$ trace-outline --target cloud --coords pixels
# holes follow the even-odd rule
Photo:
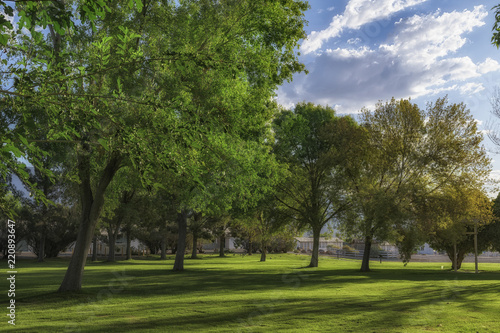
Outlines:
[[[467,43],[466,34],[483,25],[487,12],[484,6],[477,6],[472,10],[465,10],[460,12],[442,13],[438,11],[427,15],[415,15],[406,19],[399,20],[394,27],[394,33],[381,45],[371,48],[367,46],[356,47],[353,39],[348,48],[328,49],[315,57],[314,61],[306,66],[310,72],[308,76],[301,74],[296,76],[293,83],[282,86],[278,91],[279,101],[288,104],[304,100],[330,105],[341,104],[345,112],[355,112],[364,106],[371,107],[380,99],[417,97],[452,91],[458,91],[463,94],[473,94],[484,90],[482,83],[470,82],[486,73],[500,70],[500,63],[488,57],[484,62],[476,63],[469,57],[454,56],[455,53]]]
[[[304,42],[301,47],[301,51],[305,54],[313,52],[321,48],[323,43],[329,39],[339,36],[344,29],[357,29],[365,24],[390,17],[391,15],[407,8],[428,1],[426,0],[381,0],[377,1],[367,0],[351,0],[347,5],[343,14],[334,16],[328,28],[321,31],[313,31]]]

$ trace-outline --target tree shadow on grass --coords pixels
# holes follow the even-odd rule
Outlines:
[[[483,286],[470,286],[465,289],[451,285],[445,294],[439,288],[422,293],[420,288],[396,290],[385,300],[379,297],[371,297],[367,295],[345,295],[340,299],[322,296],[311,296],[303,295],[299,297],[285,291],[276,293],[273,297],[254,297],[244,301],[229,298],[222,304],[215,304],[193,299],[189,301],[176,300],[172,303],[166,304],[156,298],[148,302],[134,305],[134,300],[126,301],[133,295],[118,295],[126,305],[121,313],[113,313],[103,307],[103,314],[97,314],[90,320],[91,326],[85,326],[87,318],[82,318],[74,323],[75,329],[79,329],[83,332],[114,332],[150,330],[155,329],[162,332],[190,331],[239,331],[246,332],[293,329],[304,331],[315,329],[330,330],[336,326],[336,331],[341,331],[342,324],[351,331],[368,332],[385,332],[387,328],[408,327],[422,328],[440,325],[442,321],[441,315],[446,315],[452,305],[469,308],[473,307],[478,311],[485,310],[489,305],[482,302],[479,296],[500,291],[498,283],[493,289],[485,290]],[[41,324],[39,332],[50,331],[51,326]],[[165,309],[158,317],[157,309]],[[134,316],[138,317],[134,320],[125,320]],[[229,295],[233,290],[226,291]]]

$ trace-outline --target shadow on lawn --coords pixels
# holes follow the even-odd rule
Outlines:
[[[348,297],[341,301],[332,298],[318,297],[294,297],[254,298],[247,305],[238,300],[228,300],[216,305],[222,307],[216,311],[212,309],[215,305],[197,301],[178,305],[185,307],[185,311],[170,313],[167,306],[162,317],[147,317],[148,312],[158,307],[160,303],[150,304],[140,309],[147,318],[139,318],[134,322],[126,322],[115,315],[112,323],[93,323],[88,329],[74,322],[76,331],[113,332],[133,331],[157,329],[159,331],[212,330],[238,332],[266,331],[266,328],[295,329],[311,327],[320,322],[326,323],[335,321],[336,331],[340,331],[343,324],[351,330],[366,332],[382,332],[388,327],[395,328],[406,325],[412,316],[418,316],[412,324],[417,327],[440,324],[439,315],[446,312],[451,304],[470,308],[472,306],[481,309],[486,308],[488,304],[481,304],[480,300],[471,301],[469,297],[493,292],[480,286],[474,286],[463,289],[452,287],[444,294],[439,290],[433,290],[424,294],[419,290],[406,290],[400,295],[388,295],[388,300],[361,295]],[[430,318],[425,309],[431,307],[435,317]],[[50,326],[39,326],[40,331],[50,331]],[[130,309],[127,309],[126,316],[131,316]],[[500,292],[498,284],[495,289]],[[323,330],[328,328],[323,324]]]
[[[31,290],[28,297],[18,296],[20,306],[35,306],[64,313],[68,307],[76,305],[83,309],[93,306],[89,299],[102,309],[106,310],[106,299],[100,299],[98,295],[119,277],[123,284],[113,286],[120,291],[113,295],[113,304],[124,304],[124,316],[137,318],[133,320],[123,320],[119,314],[110,313],[108,322],[96,316],[88,331],[99,332],[116,332],[155,329],[162,331],[194,330],[220,327],[232,331],[245,331],[262,330],[275,324],[284,329],[298,329],[302,324],[312,325],[316,322],[343,324],[353,330],[382,332],[384,327],[396,327],[404,325],[424,326],[436,323],[451,305],[471,308],[481,311],[489,305],[480,301],[482,295],[500,294],[500,273],[467,274],[428,269],[406,268],[399,269],[379,267],[371,273],[363,273],[355,269],[304,269],[299,267],[299,261],[296,267],[271,268],[253,263],[248,269],[231,269],[229,265],[204,257],[210,263],[209,267],[188,266],[185,272],[172,272],[170,264],[160,267],[157,261],[150,262],[142,261],[138,267],[137,262],[93,263],[85,272],[82,292],[65,294],[51,293],[37,293],[35,289]],[[33,270],[20,274],[20,290],[48,282],[55,285],[62,280],[66,269],[43,271]],[[404,286],[398,289],[391,287],[389,295],[345,294],[340,298],[333,297],[332,289],[344,290],[359,282],[367,290],[366,284],[389,285],[393,282],[402,282]],[[185,301],[181,296],[193,296],[222,295],[230,296],[239,294],[243,299],[221,298],[222,304],[211,304],[199,299],[195,301]],[[53,327],[40,323],[36,331],[52,331]],[[166,311],[159,316],[149,317],[148,313],[162,308]],[[86,332],[84,323],[75,322],[76,331]],[[477,285],[460,286],[460,281],[477,281]],[[423,291],[419,282],[433,281]],[[496,281],[485,288],[484,282]],[[176,309],[171,315],[169,306]],[[36,268],[36,264],[30,264],[31,268]],[[263,294],[271,295],[266,299]],[[253,292],[259,297],[252,297]],[[315,292],[318,296],[310,296]]]

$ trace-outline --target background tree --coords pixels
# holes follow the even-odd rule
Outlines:
[[[478,189],[471,188],[466,185],[462,188],[447,188],[438,194],[434,193],[434,198],[430,199],[434,202],[432,213],[429,213],[435,221],[432,224],[432,228],[429,239],[429,243],[434,250],[446,252],[452,263],[452,269],[456,270],[460,269],[465,256],[470,253],[474,253],[474,231],[476,226],[478,233],[478,252],[481,252],[491,247],[492,234],[488,235],[491,230],[488,226],[493,220],[493,202],[489,199],[485,193]]]
[[[289,166],[289,176],[285,182],[281,183],[276,197],[281,204],[288,209],[288,216],[296,220],[300,227],[308,227],[312,229],[313,235],[313,251],[309,267],[317,267],[319,255],[319,238],[323,227],[330,221],[348,207],[349,203],[346,201],[345,190],[344,174],[350,162],[342,156],[348,147],[338,133],[343,132],[349,132],[348,128],[356,128],[355,122],[349,117],[335,117],[334,110],[328,107],[316,106],[310,103],[299,103],[293,111],[284,111],[276,119],[274,123],[275,141],[274,151],[279,161]]]
[[[361,175],[354,183],[352,199],[355,218],[344,221],[343,226],[353,235],[364,239],[365,245],[361,270],[369,272],[369,261],[371,245],[374,239],[381,241],[389,240],[396,241],[401,237],[398,233],[402,226],[418,216],[418,203],[442,187],[464,179],[476,184],[482,184],[489,174],[490,164],[482,144],[482,135],[477,129],[476,122],[463,104],[448,104],[447,99],[443,98],[428,105],[425,112],[407,100],[379,103],[373,112],[364,110],[361,117],[361,122],[368,132],[368,142]]]

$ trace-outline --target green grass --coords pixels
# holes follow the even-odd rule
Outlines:
[[[268,255],[268,262],[260,263],[257,255],[243,257],[239,255],[222,258],[207,255],[198,260],[186,259],[185,272],[172,272],[173,258],[163,262],[155,258],[110,264],[104,262],[88,263],[85,269],[83,289],[80,293],[61,294],[55,293],[63,277],[68,261],[61,258],[40,264],[32,260],[17,261],[16,292],[16,331],[25,332],[216,332],[423,332],[500,332],[500,264],[480,264],[481,274],[472,274],[473,264],[464,264],[464,271],[456,274],[447,269],[441,270],[442,263],[410,263],[406,268],[400,262],[371,262],[373,272],[359,273],[360,262],[322,258],[318,269],[303,268],[310,260],[306,255]],[[0,323],[0,331],[10,329],[4,313],[4,323]],[[7,292],[2,292],[3,304],[8,305]]]

